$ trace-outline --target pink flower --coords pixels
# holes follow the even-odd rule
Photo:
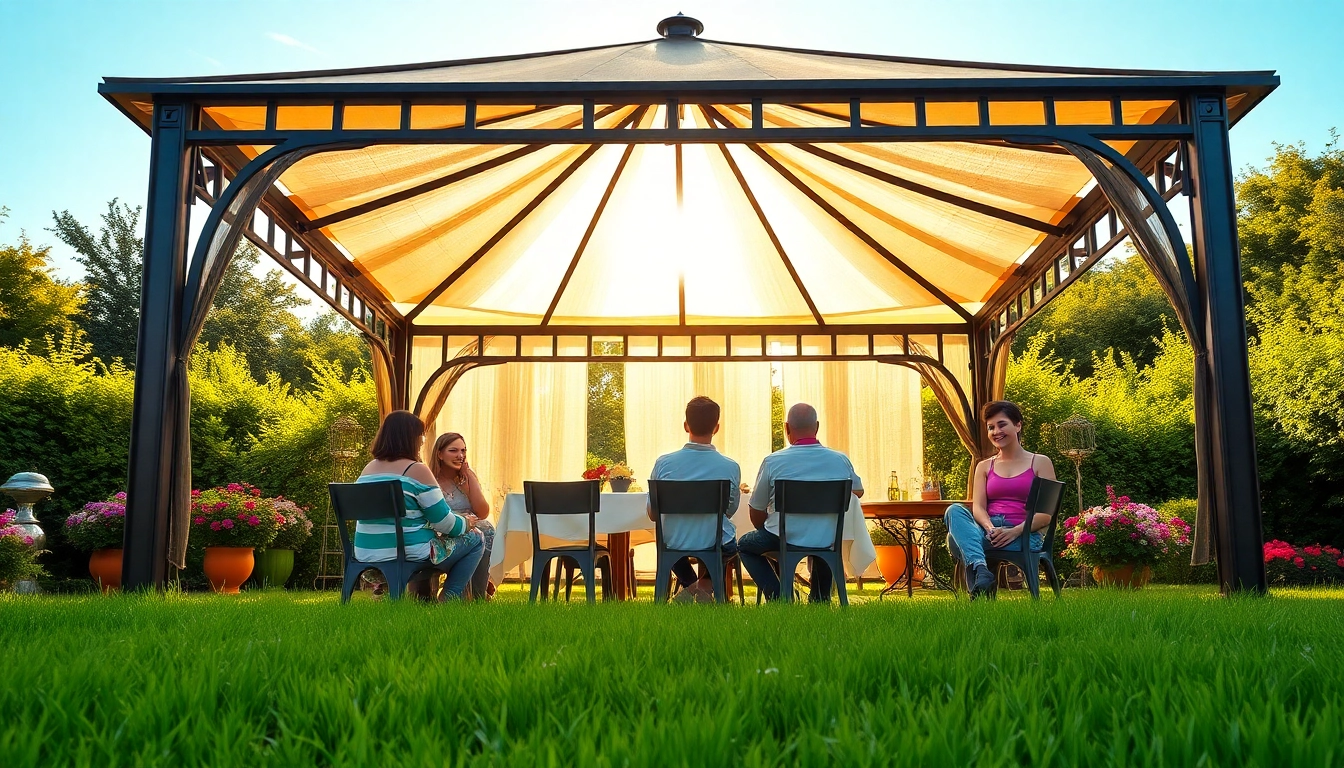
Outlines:
[[[201,525],[206,522],[206,518],[202,516],[198,516],[194,518],[193,523],[196,525]]]
[[[230,492],[235,492],[235,493],[243,491],[243,487],[236,483],[231,483],[226,486],[226,490]]]
[[[212,531],[219,531],[221,528],[221,523],[218,521],[214,521],[210,523],[210,527]]]
[[[1079,520],[1078,516],[1073,516],[1065,519],[1065,528],[1072,528],[1076,526]]]
[[[234,521],[231,519],[226,519],[220,522],[220,523],[223,528],[230,529],[234,528]]]
[[[256,506],[255,502],[249,500],[243,503],[243,509],[250,511],[254,510]]]
[[[1118,518],[1118,522],[1124,525],[1130,525],[1133,521],[1129,518],[1123,515]]]
[[[1111,518],[1107,518],[1104,520],[1104,524],[1108,527],[1109,527],[1113,524],[1114,520]]]
[[[284,516],[277,513],[275,517],[278,525],[283,526],[287,524],[287,520]]]
[[[127,498],[127,494],[124,492],[119,492],[113,496],[118,501],[124,502]]]
[[[1138,539],[1139,535],[1137,532],[1133,532],[1129,535],[1131,539]]]
[[[197,489],[193,489],[191,492],[191,497],[195,498],[199,497],[201,495],[201,491]]]
[[[237,519],[241,521],[246,520],[248,516],[244,513],[241,512],[236,515],[236,519]]]
[[[1071,532],[1065,534],[1064,538],[1066,545],[1072,544],[1074,540],[1074,534]]]
[[[32,545],[34,541],[33,537],[29,536],[24,536],[23,539],[24,544],[30,546]]]
[[[251,526],[255,526],[259,525],[260,521],[258,517],[254,515],[247,519],[247,523]]]

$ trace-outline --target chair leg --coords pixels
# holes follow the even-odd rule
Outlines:
[[[739,605],[745,605],[743,571],[740,557],[734,559],[734,567],[737,583]]]
[[[1045,567],[1050,585],[1056,598],[1061,597],[1062,585],[1051,558],[1041,558],[1041,562]]]
[[[347,568],[344,575],[342,587],[341,598],[341,603],[348,603],[351,599],[354,588],[358,582],[360,574],[359,572],[352,572],[353,569]]]
[[[610,556],[601,560],[597,566],[601,575],[601,582],[602,598],[604,602],[616,599],[617,597],[614,593],[614,581],[612,564]]]
[[[836,589],[840,606],[844,607],[848,607],[847,588],[843,563],[841,563],[838,553],[834,558],[834,563],[828,563],[832,570],[832,579]]]
[[[794,602],[795,590],[794,575],[800,560],[795,560],[791,567],[786,563],[785,558],[781,557],[779,561],[780,568],[779,577],[782,601],[787,604]]]
[[[593,604],[596,602],[596,588],[594,568],[594,564],[591,562],[580,564],[580,570],[583,576],[586,598],[586,603]],[[566,593],[568,601],[570,591],[568,587]],[[572,587],[572,577],[569,583]]]
[[[670,564],[667,557],[659,552],[655,572],[654,597],[654,603],[665,603],[669,596],[671,576],[672,577]]]
[[[566,577],[565,592],[566,602],[570,602],[572,595],[572,591],[576,573],[576,569],[573,563],[566,563],[565,570]],[[585,577],[585,583],[590,579]]]
[[[1020,569],[1024,576],[1024,580],[1029,591],[1033,599],[1039,600],[1040,596],[1039,563],[1034,567],[1028,566]]]
[[[397,600],[402,598],[405,593],[410,574],[404,573],[399,566],[392,564],[388,564],[388,566],[379,569],[383,576],[387,584],[388,590],[388,596],[390,600]]]
[[[716,603],[726,603],[727,599],[725,587],[725,569],[722,562],[708,567],[713,592]]]
[[[537,603],[539,590],[544,597],[545,591],[545,587],[543,584],[543,578],[547,568],[549,567],[549,562],[546,563],[545,569],[534,559],[531,568],[529,582],[530,590],[529,603]]]

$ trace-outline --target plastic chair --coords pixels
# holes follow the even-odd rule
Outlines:
[[[611,597],[610,553],[605,546],[596,544],[595,517],[600,505],[600,480],[584,480],[571,482],[524,482],[525,506],[530,519],[533,539],[533,558],[530,601],[535,603],[539,597],[546,598],[543,582],[537,576],[548,571],[551,561],[559,558],[573,563],[582,574],[588,603],[595,602],[595,570],[602,572],[604,601]],[[588,515],[588,538],[586,546],[542,547],[538,523],[538,515]],[[557,573],[557,594],[561,574]],[[566,600],[570,595],[570,590],[566,589]]]
[[[1031,550],[1029,534],[1018,537],[1015,547],[985,550],[987,563],[995,567],[1002,563],[1012,563],[1024,574],[1027,587],[1034,599],[1040,599],[1040,568],[1044,566],[1051,587],[1056,597],[1060,596],[1062,586],[1053,562],[1052,545],[1057,525],[1064,483],[1036,476],[1033,480],[1026,503],[1027,520],[1033,520],[1036,514],[1049,514],[1050,518],[1040,550]]]
[[[416,574],[425,571],[443,572],[444,569],[426,560],[409,560],[406,555],[402,518],[406,512],[402,483],[396,480],[366,483],[332,483],[328,486],[330,499],[337,522],[337,528],[344,555],[344,571],[341,600],[348,603],[361,574],[368,570],[378,570],[387,583],[389,599],[398,599],[402,597],[409,582]],[[396,558],[390,561],[367,562],[356,560],[346,521],[384,521],[390,518],[395,522]]]
[[[774,490],[775,509],[780,515],[779,535],[780,541],[779,564],[782,597],[786,603],[794,600],[794,576],[801,561],[806,557],[817,557],[830,568],[833,582],[838,590],[840,605],[848,606],[845,574],[842,559],[843,529],[852,494],[852,479],[830,481],[776,480]],[[829,547],[820,548],[789,545],[787,537],[787,525],[790,517],[813,516],[836,515],[836,524],[834,537]]]
[[[726,566],[739,559],[734,554],[725,559],[722,549],[722,537],[732,484],[727,480],[688,481],[656,480],[649,479],[649,504],[654,517],[657,552],[654,602],[665,602],[668,596],[673,566],[684,557],[694,558],[704,565],[709,572],[716,602],[727,602],[725,579],[728,571]],[[663,515],[707,516],[712,514],[715,518],[713,547],[691,550],[667,549],[663,526]],[[738,590],[739,602],[745,602],[739,560],[738,565]]]

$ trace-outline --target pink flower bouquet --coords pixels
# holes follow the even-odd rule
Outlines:
[[[263,496],[260,490],[247,484],[232,483],[227,486],[192,492],[190,531],[192,542],[206,546],[260,548],[268,546],[277,534],[278,524],[273,500]]]
[[[1112,488],[1107,486],[1109,504],[1091,508],[1079,515],[1065,519],[1065,554],[1086,566],[1116,567],[1129,564],[1153,566],[1168,553],[1173,545],[1183,546],[1189,543],[1190,526],[1178,516],[1164,522],[1158,512],[1149,506],[1132,502],[1127,496],[1116,496]]]

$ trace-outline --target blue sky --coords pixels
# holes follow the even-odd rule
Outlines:
[[[679,11],[701,18],[710,39],[905,56],[1062,65],[1173,69],[1277,70],[1283,85],[1231,132],[1237,169],[1262,164],[1276,142],[1303,142],[1317,152],[1344,121],[1340,42],[1344,29],[1344,2],[1187,2],[1182,0],[935,2],[834,0],[799,2],[596,0],[491,0],[487,2],[306,0],[0,0],[0,204],[11,211],[0,231],[0,242],[14,242],[23,229],[34,242],[52,244],[57,268],[66,278],[80,276],[68,250],[47,232],[53,210],[67,209],[92,225],[113,196],[139,206],[146,196],[149,139],[94,91],[102,76],[177,76],[360,66],[528,52],[651,39],[658,19]]]

